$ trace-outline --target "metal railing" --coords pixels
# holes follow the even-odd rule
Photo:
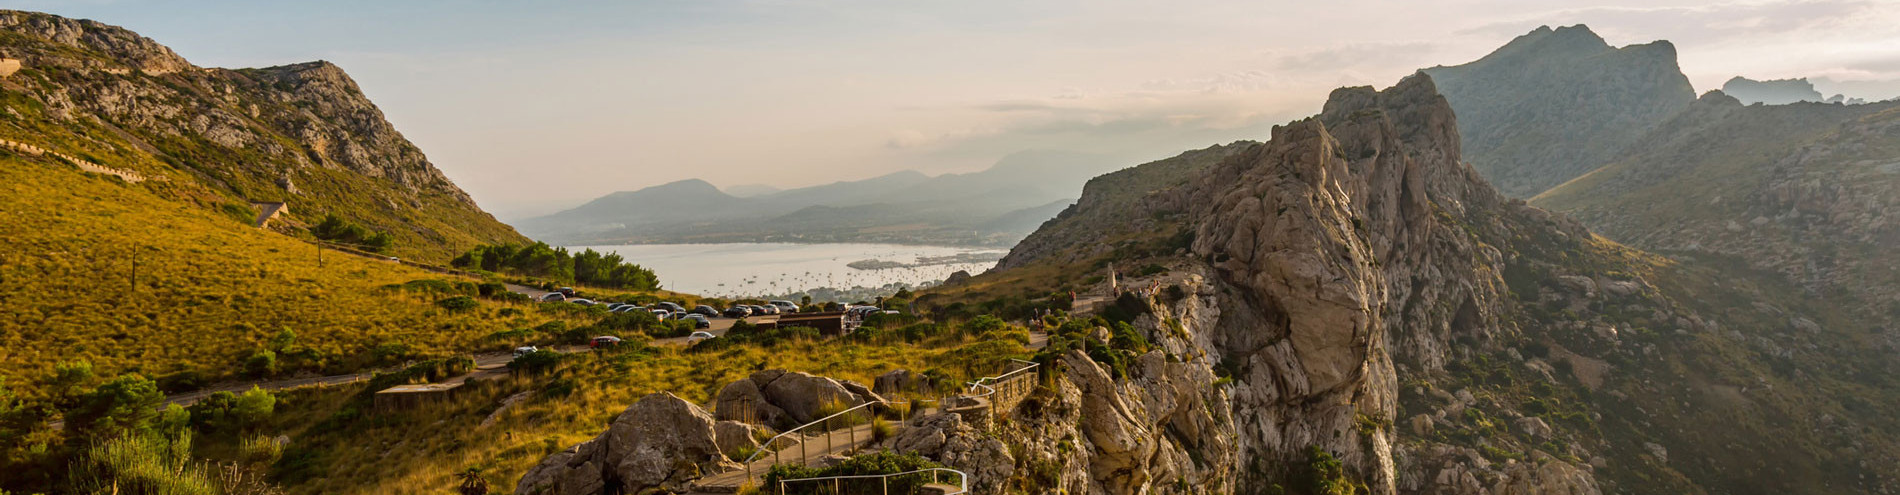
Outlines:
[[[1039,363],[1017,359],[1009,359],[1012,364],[1023,365],[1018,368],[994,377],[985,377],[969,382],[966,394],[958,397],[948,397],[942,400],[920,399],[909,401],[870,401],[801,425],[780,433],[764,443],[741,463],[745,466],[748,481],[754,478],[752,463],[763,459],[769,451],[775,465],[784,464],[780,462],[782,449],[777,447],[781,439],[797,434],[800,438],[798,445],[800,451],[798,457],[800,465],[808,465],[809,451],[806,445],[809,435],[800,432],[817,425],[829,425],[833,419],[843,417],[872,406],[906,405],[904,413],[899,416],[900,423],[915,415],[915,406],[924,403],[938,403],[941,410],[944,402],[961,398],[993,398],[999,391],[991,384],[999,384],[1033,372],[1040,367]],[[853,421],[848,429],[851,436],[850,445],[857,445],[857,423]],[[823,432],[827,442],[824,452],[832,450],[831,440],[832,430],[828,428]],[[1013,392],[1021,392],[1027,390],[1018,381],[1006,386]],[[990,400],[991,415],[996,415],[996,401]]]
[[[1018,359],[1010,359],[1010,363],[1024,365],[1016,369],[994,377],[983,377],[968,383],[966,388],[969,392],[961,397],[987,400],[990,406],[991,417],[996,417],[998,405],[995,399],[999,391],[992,385],[1002,384],[1007,381],[1017,379],[1038,369],[1041,364]],[[1010,382],[1006,387],[1013,393],[1025,392],[1027,388],[1023,386],[1018,382]],[[984,390],[979,394],[978,389]]]
[[[783,449],[776,447],[783,438],[796,434],[800,437],[798,444],[800,451],[798,457],[801,465],[807,465],[808,461],[807,436],[814,436],[802,432],[813,426],[822,425],[829,425],[831,420],[849,415],[872,406],[883,406],[887,407],[900,404],[906,406],[903,412],[911,416],[915,415],[913,409],[917,404],[939,402],[938,400],[920,399],[911,401],[870,401],[804,424],[781,433],[762,443],[760,447],[742,463],[746,466],[748,479],[753,478],[752,464],[761,459],[769,452],[772,456],[774,465],[779,465]],[[851,421],[849,429],[851,446],[857,444],[856,421]],[[827,428],[823,431],[827,444],[824,452],[828,452],[832,449],[831,440],[832,430]],[[905,414],[900,413],[900,422],[906,420]]]
[[[931,484],[938,484],[940,472],[955,473],[957,480],[956,490],[943,495],[955,495],[968,493],[968,475],[961,471],[948,468],[927,468],[923,469],[898,473],[878,475],[856,475],[821,477],[780,480],[778,493],[782,494],[786,493],[788,484],[812,482],[831,481],[834,494],[841,494],[844,480],[880,479],[882,491],[885,495],[889,495],[889,482],[890,478],[901,476],[916,475],[927,472],[931,473]]]

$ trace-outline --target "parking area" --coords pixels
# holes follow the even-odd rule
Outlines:
[[[711,333],[715,336],[724,336],[738,320],[733,318],[718,317],[710,319],[711,323],[710,328],[698,330]],[[677,337],[651,340],[650,345],[675,345],[684,346],[687,342],[688,337]],[[757,324],[776,322],[778,315],[765,315],[744,318],[750,323]]]

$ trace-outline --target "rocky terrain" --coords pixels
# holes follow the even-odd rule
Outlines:
[[[1510,197],[1528,198],[1609,162],[1623,149],[1695,99],[1689,80],[1678,69],[1675,46],[1665,41],[1614,48],[1584,25],[1555,28],[1543,27],[1517,38],[1487,56],[1467,64],[1426,68],[1458,114],[1464,154],[1480,173]]]
[[[525,239],[484,212],[390,124],[340,67],[321,61],[259,69],[198,68],[164,46],[119,27],[39,13],[0,10],[0,52],[21,61],[21,69],[3,80],[5,113],[0,118],[0,137],[159,179],[152,187],[172,197],[190,200],[212,209],[249,210],[251,202],[289,202],[286,218],[292,226],[315,224],[330,213],[395,235],[397,254],[440,262],[479,242],[521,241]]]
[[[1841,310],[1853,311],[1872,323],[1868,331],[1878,335],[1900,318],[1900,276],[1891,247],[1900,243],[1900,102],[1857,105],[1810,103],[1747,106],[1721,92],[1711,92],[1632,149],[1621,161],[1534,199],[1541,206],[1570,213],[1611,238],[1647,249],[1674,254],[1732,259],[1741,267],[1779,274],[1812,296],[1833,298]]]
[[[1092,456],[1086,489],[1092,493],[1201,492],[1213,478],[1236,480],[1214,492],[1267,493],[1269,485],[1298,486],[1310,446],[1332,454],[1373,493],[1643,493],[1891,491],[1896,448],[1889,415],[1895,388],[1877,352],[1852,350],[1863,341],[1854,331],[1830,328],[1820,302],[1774,297],[1772,279],[1729,278],[1700,265],[1680,264],[1608,243],[1568,218],[1503,197],[1460,160],[1457,118],[1422,74],[1383,92],[1354,87],[1335,92],[1321,116],[1275,129],[1273,137],[1197,174],[1192,182],[1169,190],[1084,199],[1014,250],[1001,272],[976,276],[978,282],[1045,265],[1076,267],[1162,262],[1170,268],[1148,314],[1137,321],[1158,347],[1122,379],[1094,380],[1072,359],[1064,359],[1081,414],[1018,432],[1045,445],[1071,440]],[[1140,205],[1107,215],[1085,209],[1092,204]],[[1184,230],[1193,234],[1186,250],[1166,249]],[[1151,224],[1101,221],[1114,217],[1158,219]],[[1045,400],[1065,404],[1060,384]]]

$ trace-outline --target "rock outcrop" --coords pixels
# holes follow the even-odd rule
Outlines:
[[[730,428],[717,429],[710,413],[684,400],[664,392],[643,397],[618,416],[607,430],[594,439],[574,446],[544,459],[521,478],[514,492],[519,495],[588,495],[602,493],[646,493],[650,490],[680,491],[690,481],[708,474],[741,467],[722,454],[719,431],[738,431]]]
[[[883,398],[861,384],[803,373],[780,370],[763,370],[755,373],[748,378],[735,381],[722,388],[715,398],[715,410],[720,420],[744,421],[781,428],[793,427],[824,417],[821,413],[829,408],[839,410],[872,402],[882,402]]]

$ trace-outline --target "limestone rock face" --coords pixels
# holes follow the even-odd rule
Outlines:
[[[916,418],[901,432],[887,443],[896,452],[915,453],[971,475],[971,488],[974,493],[1000,493],[1004,485],[1015,473],[1016,460],[1011,456],[1008,446],[993,436],[985,435],[954,413],[938,413]]]
[[[779,370],[762,370],[747,378],[727,384],[717,396],[715,408],[721,420],[751,421],[782,428],[789,428],[821,418],[820,412],[828,405],[836,404],[846,408],[884,400],[870,389],[860,384],[802,373]]]
[[[616,418],[609,428],[597,437],[547,458],[527,472],[517,485],[515,493],[524,495],[539,493],[562,495],[583,495],[613,491],[617,493],[638,493],[653,489],[678,491],[690,481],[708,474],[741,467],[722,454],[714,420],[705,410],[663,391],[643,397]]]

